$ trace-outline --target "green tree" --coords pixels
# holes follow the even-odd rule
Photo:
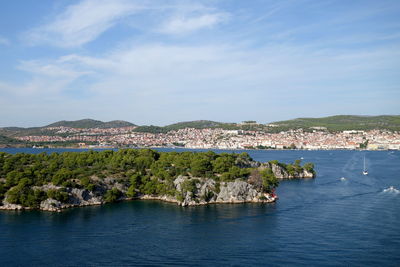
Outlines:
[[[112,188],[111,190],[106,191],[106,193],[104,197],[106,202],[115,202],[122,196],[122,192],[116,188]]]
[[[40,202],[46,199],[47,195],[43,191],[39,190],[34,190],[29,186],[33,185],[31,180],[27,178],[23,178],[23,179],[19,181],[18,185],[14,187],[7,192],[7,200],[9,203],[18,204],[23,205],[21,206],[36,208],[39,206]]]
[[[69,198],[69,196],[67,192],[66,192],[62,189],[56,190],[58,189],[51,189],[46,192],[47,193],[47,197],[53,199],[57,200],[63,203],[67,202]]]
[[[279,185],[279,182],[270,168],[267,168],[260,171],[260,172],[262,179],[262,188],[264,192],[270,193],[272,190],[273,189]]]
[[[73,172],[65,168],[62,168],[55,173],[53,177],[52,182],[55,185],[60,185],[73,177]]]
[[[126,194],[128,197],[133,198],[137,196],[136,188],[132,185],[128,188],[128,190]]]
[[[213,171],[216,173],[220,173],[227,172],[235,163],[235,158],[232,156],[226,153],[224,154],[223,154],[215,160],[212,163],[213,167]]]
[[[192,161],[191,166],[191,172],[193,176],[195,176],[199,177],[204,176],[208,173],[212,171],[212,166],[210,161],[204,158],[196,158]]]

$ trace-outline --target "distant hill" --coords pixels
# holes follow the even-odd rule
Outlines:
[[[69,121],[64,121],[66,120],[56,122],[48,125],[44,127],[58,127],[62,126],[76,128],[114,128],[123,127],[134,126],[136,125],[129,122],[118,120],[111,121],[107,122],[103,122],[98,120],[88,119],[81,119],[83,120]]]
[[[49,127],[58,127],[62,126],[76,128],[116,128],[120,127],[137,126],[129,122],[118,120],[111,121],[107,122],[103,122],[98,120],[86,119],[81,120],[71,121],[60,121],[41,127],[32,127],[28,128],[16,127],[8,127],[0,128],[0,135],[9,137],[13,138],[14,137],[30,135],[55,135],[56,130],[49,130],[45,128]]]
[[[19,144],[23,143],[23,142],[16,139],[12,138],[2,135],[0,135],[0,144],[9,144],[13,145],[15,144]]]
[[[198,129],[211,128],[222,128],[230,124],[226,123],[224,123],[206,120],[198,120],[194,121],[180,122],[163,127],[169,130],[175,130],[187,128],[194,128]]]
[[[384,129],[394,131],[400,131],[400,115],[392,115],[370,116],[341,115],[340,115],[336,115],[338,116],[334,116],[319,118],[299,118],[291,120],[275,122],[271,123],[277,127],[270,127],[276,130],[283,131],[291,129],[297,129],[301,128],[305,129],[309,129],[312,127],[326,127],[330,131],[358,130],[363,130]]]
[[[237,124],[228,123],[224,123],[206,120],[195,120],[197,121],[192,121],[182,122],[176,123],[162,127],[158,126],[151,125],[149,126],[141,126],[137,127],[134,131],[139,132],[160,133],[165,133],[169,131],[182,129],[187,128],[203,129],[206,128],[221,128],[225,129],[235,127],[232,125],[236,125]]]
[[[263,124],[249,123],[236,124],[238,123],[227,123],[205,120],[201,120],[182,122],[176,123],[161,127],[152,125],[148,126],[139,126],[133,130],[137,132],[160,133],[165,133],[172,130],[177,130],[187,128],[195,128],[199,129],[210,128],[220,128],[228,130],[253,130],[271,132],[271,133],[301,128],[307,131],[312,131],[314,127],[326,127],[328,131],[333,132],[347,130],[361,130],[384,129],[392,131],[400,131],[400,115],[364,116],[342,115],[319,118],[299,118],[291,120],[281,121],[271,123],[274,127]],[[29,128],[13,127],[8,127],[0,128],[0,133],[3,137],[2,141],[5,141],[4,137],[12,137],[31,135],[56,135],[55,130],[44,129],[47,127],[57,127],[61,126],[77,128],[109,128],[137,126],[129,122],[118,120],[103,122],[98,120],[86,119],[73,121],[61,121],[53,123],[43,127],[33,127]]]

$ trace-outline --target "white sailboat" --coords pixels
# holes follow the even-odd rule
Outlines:
[[[368,170],[367,172],[366,168],[365,155],[364,158],[364,164],[363,171],[363,175],[368,175]]]

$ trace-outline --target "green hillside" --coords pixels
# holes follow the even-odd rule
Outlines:
[[[224,123],[206,120],[199,120],[195,121],[181,122],[169,125],[164,127],[165,128],[168,130],[175,130],[187,128],[194,128],[198,129],[211,128],[222,128],[229,124],[228,123]]]
[[[395,131],[400,131],[400,115],[364,116],[342,115],[319,118],[299,118],[291,120],[274,122],[272,123],[273,127],[262,124],[248,123],[246,124],[226,123],[204,120],[181,122],[165,126],[164,127],[151,125],[149,126],[140,126],[133,130],[137,132],[160,133],[165,133],[172,130],[177,130],[187,128],[194,128],[198,129],[211,128],[220,128],[228,130],[253,130],[271,132],[278,132],[301,128],[307,131],[312,131],[314,127],[326,127],[328,131],[333,132],[347,130],[370,130],[375,129]],[[0,128],[0,135],[13,138],[13,137],[31,135],[56,135],[55,130],[50,130],[44,128],[48,127],[56,127],[63,126],[77,128],[108,128],[134,126],[134,124],[124,121],[115,120],[108,122],[103,122],[98,120],[86,119],[74,121],[61,121],[50,124],[44,127],[33,127],[29,128],[11,127]]]
[[[2,135],[0,135],[0,144],[13,145],[17,144],[21,144],[25,142],[21,141],[20,141],[16,139],[12,138]]]
[[[198,121],[193,121],[181,122],[169,125],[163,127],[150,125],[151,126],[141,126],[137,127],[134,131],[139,132],[160,133],[165,133],[169,131],[182,129],[187,128],[203,129],[206,128],[219,128],[228,129],[235,128],[236,124],[228,123],[224,123],[206,120],[196,120]]]
[[[121,127],[136,126],[129,122],[118,120],[111,121],[107,122],[97,121],[99,120],[85,119],[81,120],[71,121],[60,121],[41,127],[32,127],[28,128],[16,127],[8,127],[0,128],[0,135],[11,137],[34,135],[38,136],[43,135],[55,135],[56,130],[49,130],[45,128],[49,127],[58,127],[62,126],[76,128],[116,128]]]
[[[65,120],[53,123],[46,126],[44,127],[58,127],[62,126],[76,128],[113,128],[122,127],[135,126],[135,125],[129,122],[118,120],[116,120],[108,122],[103,122],[98,120],[88,119],[81,119],[83,120],[69,121],[65,121]]]
[[[384,129],[394,131],[400,131],[400,115],[365,116],[343,115],[337,115],[339,116],[334,116],[319,118],[299,118],[291,120],[274,122],[270,124],[278,126],[270,128],[276,130],[283,131],[291,129],[297,129],[301,128],[305,129],[309,129],[312,127],[326,127],[330,131],[357,130],[361,130]]]

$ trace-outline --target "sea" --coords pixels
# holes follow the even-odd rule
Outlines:
[[[400,266],[400,151],[313,151],[291,150],[284,151],[262,150],[245,150],[254,159],[262,162],[276,159],[283,162],[290,163],[297,159],[314,163],[317,174],[316,179],[287,180],[281,181],[277,191],[280,200],[272,204],[220,204],[192,207],[181,207],[174,204],[157,201],[133,201],[70,209],[60,213],[33,211],[0,211],[0,266],[223,266]],[[29,153],[75,151],[83,150],[54,149],[1,149],[0,151],[12,153]],[[369,175],[362,175],[364,156]],[[162,151],[183,151],[186,149],[158,149]],[[244,151],[232,151],[214,150],[218,152],[239,153]]]

